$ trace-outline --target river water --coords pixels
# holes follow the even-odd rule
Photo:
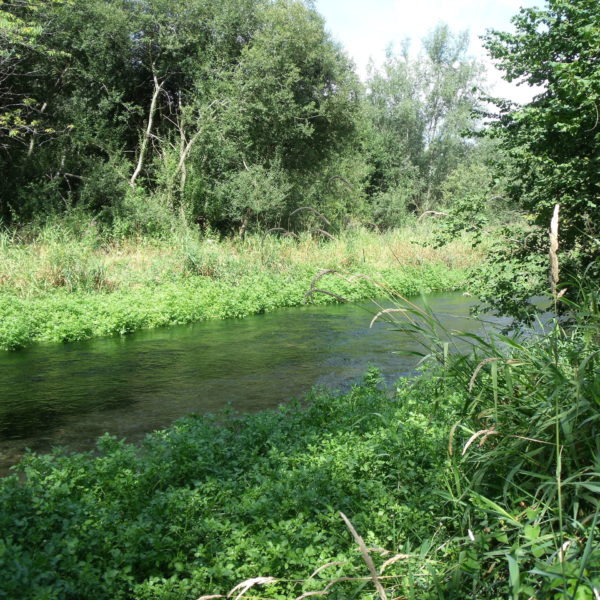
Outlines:
[[[370,319],[378,309],[372,302],[354,305],[312,306],[280,310],[239,320],[216,321],[139,332],[126,337],[105,338],[63,345],[40,345],[20,352],[0,354],[0,474],[5,474],[27,449],[45,453],[58,444],[76,452],[91,449],[99,436],[106,432],[136,442],[149,432],[166,427],[179,417],[192,413],[216,413],[228,405],[239,412],[252,412],[276,406],[293,398],[300,398],[316,385],[345,390],[361,378],[370,365],[378,366],[388,381],[414,372],[418,359],[407,353],[419,349],[415,342],[382,322],[369,329]],[[429,296],[428,303],[448,328],[476,332],[481,326],[467,317],[472,300],[457,293]]]

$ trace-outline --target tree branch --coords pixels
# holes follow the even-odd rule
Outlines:
[[[153,68],[154,89],[150,106],[147,127],[141,145],[137,164],[130,180],[130,186],[134,189],[136,180],[142,169],[149,140],[150,139],[159,95],[162,90],[162,82],[159,82]]]

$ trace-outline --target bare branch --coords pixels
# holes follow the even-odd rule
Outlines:
[[[151,135],[158,98],[162,90],[163,83],[159,82],[153,67],[154,89],[150,106],[147,127],[142,142],[136,167],[130,180],[130,186],[134,188],[136,180],[142,169],[149,140]]]
[[[281,227],[276,227],[270,229],[265,232],[265,236],[266,235],[272,232],[280,231],[284,232],[283,235],[285,238],[286,236],[293,237],[299,240],[299,236],[296,234]]]
[[[326,231],[322,229],[318,228],[314,228],[309,231],[311,232],[315,232],[319,233],[324,236],[334,241],[337,239],[332,235],[330,234]]]

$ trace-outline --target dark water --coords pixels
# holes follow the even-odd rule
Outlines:
[[[148,432],[165,427],[181,416],[194,412],[215,413],[230,403],[237,411],[250,412],[276,406],[294,397],[301,397],[315,385],[344,389],[360,379],[370,364],[379,367],[388,380],[413,372],[418,359],[405,353],[416,349],[415,344],[382,322],[369,329],[372,314],[378,310],[372,303],[288,309],[239,320],[219,321],[144,331],[122,338],[107,338],[73,344],[37,346],[21,352],[0,354],[0,473],[18,460],[26,448],[45,453],[54,445],[63,445],[78,451],[92,448],[97,438],[106,432],[135,442]],[[460,294],[430,296],[429,303],[449,328],[474,331],[478,326],[466,317],[471,301]]]

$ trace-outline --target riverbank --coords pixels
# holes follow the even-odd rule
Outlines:
[[[433,411],[431,403],[418,401],[430,397],[432,383],[403,384],[393,398],[378,388],[377,373],[370,373],[363,384],[347,395],[317,394],[306,399],[308,406],[295,405],[240,418],[188,417],[171,428],[148,436],[141,450],[105,436],[99,443],[98,455],[30,456],[21,465],[27,480],[22,486],[16,477],[0,481],[0,531],[4,532],[0,593],[25,600],[44,597],[111,599],[192,599],[204,594],[225,593],[242,580],[267,575],[287,580],[262,590],[264,597],[288,592],[290,598],[322,587],[324,581],[348,574],[362,575],[361,558],[337,511],[346,513],[371,547],[401,549],[412,554],[444,515],[443,503],[432,492],[443,485],[446,467],[447,423],[455,419],[461,396],[450,394],[443,410]],[[307,578],[314,569],[329,562],[333,564],[304,585],[292,580]],[[387,570],[398,577],[408,569],[405,560]],[[350,594],[356,583],[338,586]]]
[[[22,475],[0,480],[0,595],[27,600],[57,597],[82,600],[192,600],[199,597],[256,597],[283,600],[327,594],[327,598],[372,600],[375,578],[382,598],[495,600],[499,598],[593,598],[600,585],[598,510],[599,375],[597,368],[598,305],[596,293],[567,332],[557,326],[547,334],[525,342],[496,335],[469,357],[447,354],[447,346],[430,339],[432,356],[439,355],[446,368],[432,367],[417,379],[400,381],[395,390],[382,389],[378,373],[372,370],[349,394],[314,393],[303,402],[248,416],[189,417],[147,437],[141,448],[104,436],[95,454],[29,456],[19,465]],[[415,332],[428,330],[436,318],[420,310]],[[340,512],[349,519],[356,534],[343,522]]]
[[[420,349],[413,339],[398,332],[398,327],[381,321],[370,328],[369,323],[378,307],[369,300],[356,303],[288,308],[238,320],[214,320],[195,324],[140,331],[128,338],[103,338],[63,345],[40,344],[24,352],[0,353],[0,478],[30,449],[40,453],[51,451],[52,446],[63,445],[76,453],[91,450],[100,436],[107,432],[133,443],[139,442],[145,434],[168,427],[176,420],[192,413],[217,413],[228,407],[245,414],[273,408],[293,398],[302,398],[314,386],[346,391],[361,378],[370,365],[376,364],[387,382],[392,383],[399,377],[414,373],[420,358],[411,353]],[[427,305],[439,314],[444,326],[452,330],[465,329],[475,334],[482,333],[475,322],[468,318],[471,300],[456,292],[427,296]]]
[[[183,231],[166,240],[147,239],[105,240],[99,235],[92,223],[76,232],[61,226],[49,226],[34,234],[4,234],[0,241],[0,349],[16,349],[40,342],[65,342],[117,334],[126,334],[136,330],[213,319],[236,318],[302,304],[314,278],[324,270],[337,270],[347,278],[329,275],[318,284],[339,296],[354,301],[381,295],[382,291],[374,282],[383,282],[393,292],[406,296],[436,291],[450,291],[463,287],[469,269],[481,262],[481,253],[472,249],[467,240],[458,240],[442,248],[431,247],[432,232],[428,224],[416,224],[403,230],[382,234],[359,230],[350,231],[333,240],[317,240],[308,236],[281,238],[270,236],[250,236],[243,240],[220,240]],[[319,303],[340,301],[334,296],[316,293],[308,301]],[[350,277],[357,274],[367,275],[370,279]]]

